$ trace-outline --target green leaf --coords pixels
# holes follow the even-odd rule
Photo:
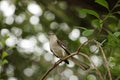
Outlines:
[[[116,62],[116,58],[112,57],[111,57],[108,59],[112,62]]]
[[[96,79],[95,75],[88,75],[87,78],[87,80],[96,80]]]
[[[118,0],[115,5],[114,8],[120,7],[120,0]]]
[[[99,14],[93,10],[87,9],[80,9],[80,11],[94,16],[98,18],[99,18]]]
[[[105,0],[95,0],[95,2],[108,9],[109,8],[108,5],[107,1]]]
[[[9,60],[5,59],[2,61],[2,65],[7,64],[9,62],[7,61]]]
[[[86,30],[82,32],[82,35],[85,36],[89,36],[93,34],[94,30]]]
[[[120,11],[115,12],[120,15]]]
[[[2,59],[4,59],[7,55],[8,57],[8,53],[5,51],[3,51],[2,55]]]
[[[102,24],[103,25],[101,20],[97,19],[93,20],[92,21],[92,25],[97,28],[102,28]]]
[[[115,31],[114,36],[119,37],[120,36],[120,32],[116,32]]]
[[[116,6],[115,4],[115,8],[120,7],[120,4],[117,4]]]

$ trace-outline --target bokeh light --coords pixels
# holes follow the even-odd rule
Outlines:
[[[90,57],[93,63],[98,67],[102,65],[103,63],[103,61],[101,57],[99,56],[94,55]],[[91,64],[93,68],[95,67]]]
[[[13,65],[9,65],[7,69],[6,68],[6,72],[7,76],[11,77],[14,76],[14,66]]]
[[[53,60],[53,56],[49,53],[47,53],[44,55],[44,59],[47,61],[52,61]]]
[[[17,43],[17,38],[14,36],[10,36],[6,41],[6,45],[10,47],[12,47],[16,45]]]
[[[9,77],[8,80],[19,80],[15,77]]]
[[[51,52],[50,49],[49,42],[47,42],[43,44],[43,49],[49,52]]]
[[[95,75],[91,74],[87,76],[87,80],[97,80]]]
[[[50,21],[55,19],[55,15],[51,12],[50,11],[46,11],[44,14],[44,17],[48,20]]]
[[[10,34],[9,30],[4,28],[5,29],[1,29],[1,34],[2,36],[6,36],[7,34],[7,36],[10,35]]]
[[[37,4],[33,2],[31,2],[30,4],[29,2],[28,8],[27,6],[28,11],[37,16],[41,16],[43,12],[40,6]]]
[[[70,80],[79,80],[77,76],[73,75],[71,75],[69,79]]]
[[[83,36],[79,38],[80,43],[82,44],[88,41],[88,38],[87,37],[83,37]]]
[[[55,80],[51,77],[50,77],[45,80]]]
[[[40,42],[43,43],[48,42],[48,40],[45,34],[41,33],[38,33],[37,37]]]
[[[73,71],[70,69],[65,69],[61,74],[68,78],[73,75]]]
[[[26,77],[31,77],[33,75],[34,71],[32,68],[28,68],[24,69],[23,73],[24,71],[24,75],[28,76]]]
[[[91,45],[90,47],[90,51],[93,53],[98,53],[99,51],[99,49],[97,45]]]
[[[69,34],[69,38],[74,41],[77,39],[78,39],[79,35],[80,37],[80,33],[79,29],[73,29],[71,33]]]
[[[52,29],[56,29],[59,28],[59,24],[56,22],[52,22],[50,25],[51,30]]]
[[[15,22],[18,24],[24,23],[22,22],[25,20],[26,16],[25,15],[21,13],[21,14],[15,16]]]
[[[18,43],[18,48],[17,48],[19,52],[24,52],[29,54],[35,51],[34,50],[34,49],[36,45],[36,43],[35,39],[20,39]]]
[[[35,16],[31,16],[30,19],[30,23],[33,25],[37,25],[39,22],[39,17]]]
[[[5,23],[9,25],[13,24],[14,20],[15,19],[11,16],[7,17],[6,16]]]
[[[66,2],[62,1],[60,2],[58,3],[60,4],[58,4],[60,8],[64,10],[67,9],[68,6]]]
[[[17,27],[13,27],[12,26],[11,31],[14,35],[18,37],[22,35],[22,29]]]
[[[71,30],[70,29],[67,23],[60,23],[60,29],[66,32],[67,31]]]
[[[12,16],[14,13],[16,8],[14,4],[10,3],[8,0],[4,0],[0,2],[0,10],[4,13],[2,14],[6,17]]]

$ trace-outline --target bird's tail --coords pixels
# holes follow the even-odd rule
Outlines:
[[[77,59],[73,57],[71,57],[70,60],[72,61],[77,65],[83,70],[87,70],[91,67],[90,66],[84,63]]]

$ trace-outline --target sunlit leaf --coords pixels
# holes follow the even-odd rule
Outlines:
[[[93,34],[94,30],[86,30],[82,32],[82,35],[85,36],[89,36]]]
[[[87,9],[80,9],[80,11],[94,16],[98,18],[99,18],[99,14],[93,10]]]
[[[95,0],[95,2],[108,9],[109,8],[108,5],[107,1],[105,0]]]
[[[2,59],[3,59],[8,56],[8,53],[5,51],[3,51],[2,55]]]
[[[112,57],[109,58],[111,62],[116,62],[116,58]]]
[[[120,36],[120,32],[115,32],[114,35],[115,36],[117,37]]]
[[[9,60],[5,59],[2,61],[2,65],[7,64],[9,62],[7,61]]]
[[[101,28],[102,27],[102,23],[101,20],[97,19],[93,20],[92,21],[92,25],[97,28]]]

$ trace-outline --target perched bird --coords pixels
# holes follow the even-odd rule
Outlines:
[[[51,32],[47,35],[49,35],[50,45],[50,49],[53,54],[57,57],[61,59],[71,54],[70,53],[69,51],[63,42],[59,40],[55,34]],[[81,67],[81,69],[86,70],[90,68],[90,66],[84,63],[73,57],[68,58],[71,60],[77,65]],[[69,64],[69,61],[68,60],[64,60],[65,63]]]

